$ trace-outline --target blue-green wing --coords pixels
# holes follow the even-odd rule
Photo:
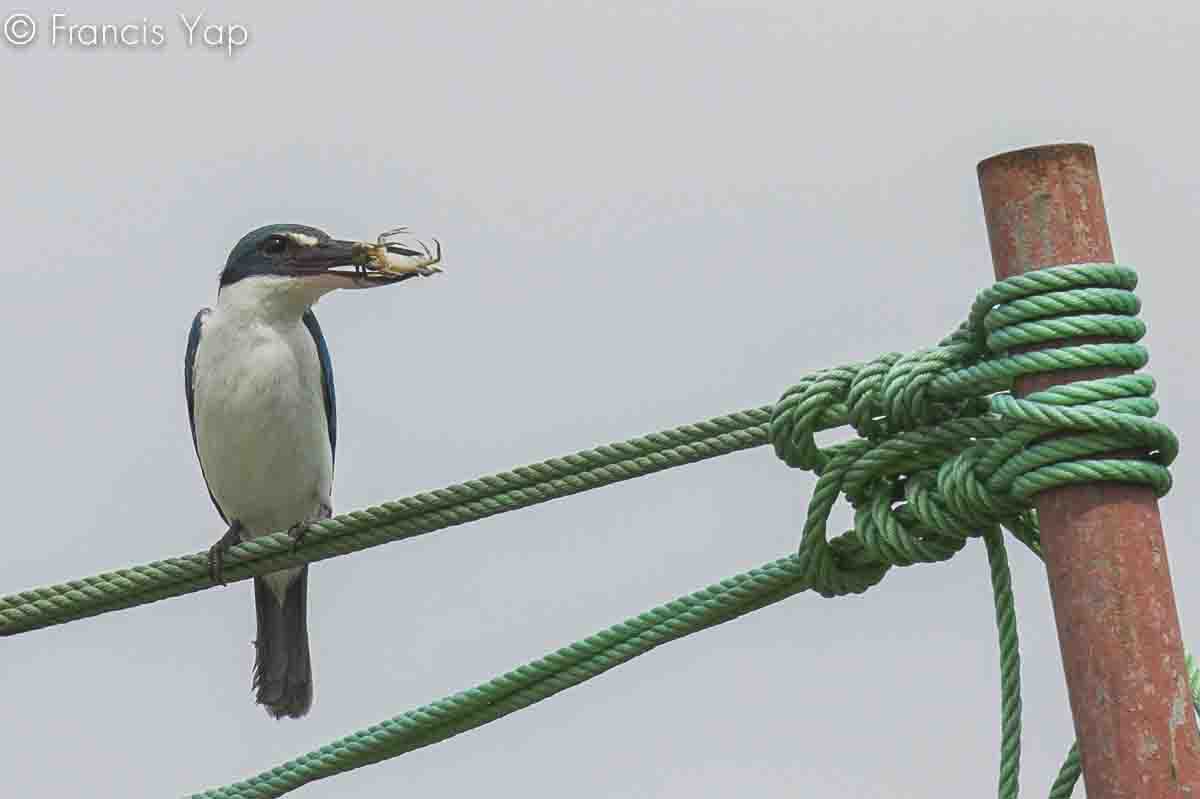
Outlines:
[[[313,338],[317,351],[321,367],[323,396],[332,455],[335,459],[337,433],[336,414],[336,400],[332,367],[330,353],[319,324],[311,308],[303,315],[303,321]]]
[[[210,313],[210,309],[205,308],[198,312],[194,318],[188,338],[184,364],[185,393],[190,426],[194,449],[199,462],[198,444],[196,430],[194,407],[194,367],[196,355],[201,338],[204,318]],[[221,517],[228,525],[229,521],[209,488],[209,496]],[[201,468],[203,476],[203,465],[201,461]],[[205,476],[206,486],[209,484]]]

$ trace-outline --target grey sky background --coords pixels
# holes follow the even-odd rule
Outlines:
[[[1198,485],[1193,241],[1200,180],[1195,96],[1200,10],[1188,3],[900,3],[589,3],[205,4],[209,23],[246,25],[252,40],[233,57],[188,46],[176,15],[206,9],[144,2],[67,6],[69,23],[162,23],[169,39],[162,48],[104,52],[47,43],[0,52],[4,130],[0,196],[5,516],[0,592],[6,593],[207,548],[221,532],[189,440],[181,365],[191,315],[215,299],[216,275],[234,241],[260,223],[302,222],[353,238],[405,223],[446,243],[446,275],[384,291],[329,296],[316,308],[332,348],[341,416],[334,509],[343,512],[579,449],[770,402],[809,370],[931,344],[957,324],[991,273],[974,167],[999,151],[1061,140],[1096,145],[1118,259],[1137,267],[1163,415],[1184,440],[1175,490],[1162,504],[1186,639],[1200,647],[1193,488]],[[761,448],[315,566],[309,588],[316,705],[302,722],[273,722],[251,699],[252,588],[245,583],[3,640],[0,767],[7,796],[177,796],[243,778],[354,730],[472,685],[662,602],[793,550],[813,481]],[[833,600],[804,595],[664,648],[524,712],[428,749],[303,788],[295,796],[762,796],[960,797],[994,792],[999,730],[997,652],[985,555],[977,543],[947,564],[896,570],[865,596]],[[1013,546],[1025,689],[1024,791],[1043,796],[1073,738],[1050,607],[1040,564]],[[44,27],[50,10],[27,8]]]

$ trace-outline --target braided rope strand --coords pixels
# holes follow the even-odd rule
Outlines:
[[[297,545],[285,531],[233,546],[226,554],[224,576],[227,583],[412,537],[671,468],[765,444],[769,408],[758,408],[524,467],[313,523]],[[0,598],[0,635],[11,635],[214,587],[208,574],[207,553],[200,552]]]
[[[679,466],[770,443],[782,462],[817,474],[795,553],[650,610],[492,680],[366,728],[247,780],[196,795],[205,799],[280,797],[300,785],[427,746],[507,715],[588,680],[668,642],[734,619],[808,589],[829,598],[864,592],[880,582],[891,568],[946,561],[975,538],[982,538],[990,567],[1000,656],[1001,738],[998,796],[1016,798],[1021,752],[1020,663],[1015,610],[1003,530],[1042,555],[1033,497],[1041,491],[1072,483],[1111,481],[1148,485],[1161,496],[1171,489],[1170,465],[1179,453],[1176,437],[1161,421],[1151,376],[1127,374],[1064,385],[1017,398],[1009,393],[1016,377],[1089,366],[1139,370],[1148,360],[1133,269],[1110,264],[1079,264],[1032,272],[999,282],[979,294],[965,322],[935,346],[805,375],[775,403],[513,469],[310,524],[298,545],[284,532],[234,545],[226,557],[225,577],[231,582],[408,538]],[[196,553],[0,598],[0,636],[24,632],[212,587],[205,553]],[[1066,799],[1079,777],[1079,751],[1073,746],[1051,790],[1051,796]],[[829,515],[842,497],[854,508],[854,528],[831,537]],[[823,448],[816,433],[849,424],[858,437]],[[1188,659],[1193,696],[1200,702],[1200,670]],[[1104,343],[1071,343],[1078,337],[1107,339]]]

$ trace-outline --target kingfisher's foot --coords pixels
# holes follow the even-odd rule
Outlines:
[[[303,540],[307,533],[308,522],[301,522],[289,528],[288,532],[291,542],[290,550],[293,554],[297,547]]]
[[[210,578],[214,584],[226,585],[223,577],[224,553],[231,547],[241,542],[241,532],[243,528],[240,521],[234,520],[226,532],[208,551],[208,566]]]
[[[312,521],[328,519],[332,516],[332,508],[327,504],[321,503],[318,508],[316,515],[309,521],[299,523],[289,528],[288,534],[291,539],[291,550],[294,554],[296,548],[302,541],[306,535],[308,526]]]

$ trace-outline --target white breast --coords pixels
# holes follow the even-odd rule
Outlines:
[[[193,383],[196,432],[200,460],[212,494],[230,521],[240,520],[247,530],[245,537],[272,533],[315,518],[321,505],[331,506],[333,462],[323,401],[320,364],[314,340],[299,318],[267,318],[231,303],[214,309],[206,318],[196,357]]]

